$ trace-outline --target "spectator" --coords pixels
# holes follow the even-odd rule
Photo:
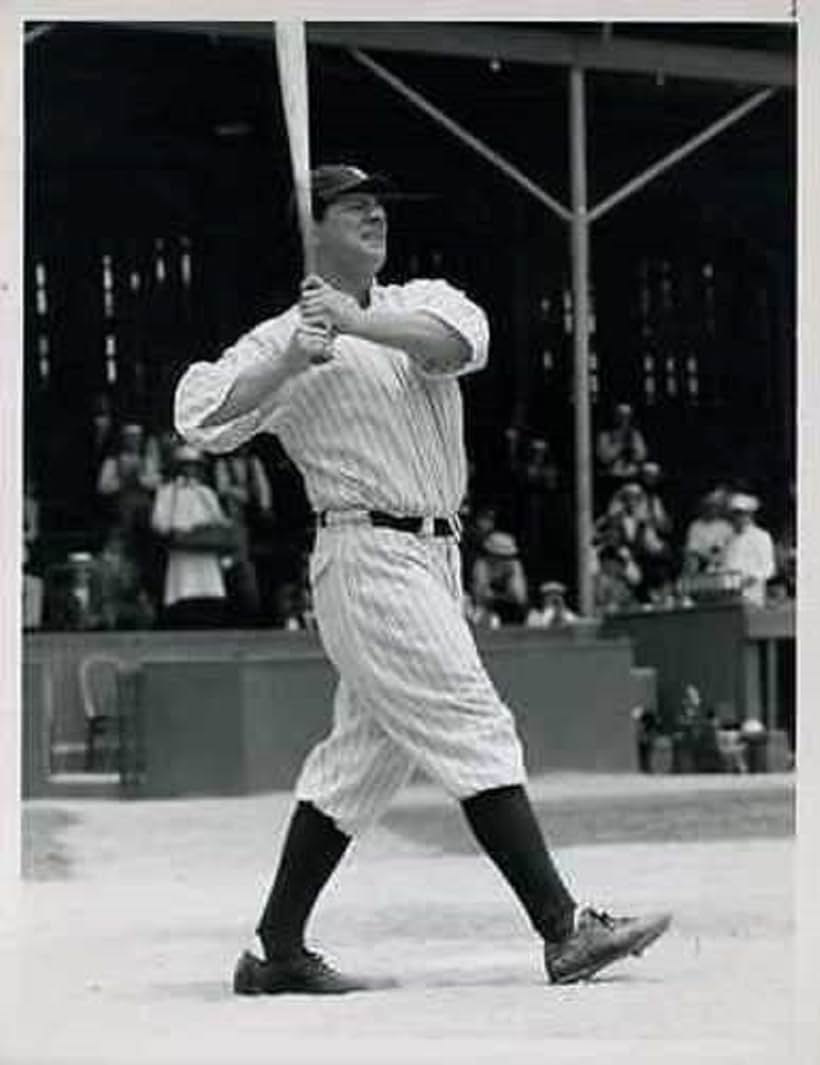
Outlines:
[[[704,706],[700,693],[694,685],[689,684],[685,687],[680,710],[675,721],[672,737],[672,771],[678,773],[699,772],[719,772],[725,767],[719,744],[719,725],[715,711]]]
[[[164,583],[162,620],[165,627],[190,628],[217,627],[226,621],[226,587],[223,573],[222,558],[231,554],[235,543],[232,524],[220,505],[217,495],[204,481],[204,459],[200,452],[186,445],[180,445],[175,452],[175,474],[158,488],[152,512],[152,527],[166,544],[166,566]]]
[[[159,484],[161,476],[160,460],[157,442],[152,438],[146,439],[143,426],[135,421],[123,426],[118,447],[103,459],[98,478],[98,492],[113,501],[113,521],[129,536],[144,525],[146,516],[150,514],[152,498]]]
[[[726,546],[733,533],[732,526],[727,517],[728,494],[726,489],[719,487],[706,494],[701,501],[698,514],[690,524],[687,530],[684,552],[684,572],[687,576],[717,572],[721,567]]]
[[[128,550],[127,540],[123,531],[116,527],[111,530],[104,546],[97,559],[97,574],[100,591],[100,610],[102,627],[108,629],[147,629],[153,626],[156,615],[155,609],[145,589],[141,584],[139,570]]]
[[[284,582],[280,589],[280,614],[283,626],[287,631],[308,630],[315,630],[316,626],[309,575],[309,553],[305,552],[300,557],[299,570],[294,580]]]
[[[521,492],[523,499],[523,551],[528,575],[534,587],[544,578],[548,558],[554,560],[557,523],[563,516],[558,505],[557,495],[559,479],[558,467],[547,441],[542,438],[535,438],[531,441],[526,462],[523,466]]]
[[[640,601],[650,601],[663,594],[672,577],[672,548],[661,531],[655,525],[646,492],[637,482],[629,482],[617,491],[608,509],[608,527],[618,546],[627,547],[640,573],[640,581],[637,591]]]
[[[662,734],[659,717],[655,711],[646,707],[637,707],[633,712],[632,716],[635,723],[637,763],[640,773],[651,774],[654,769],[653,757],[658,738]]]
[[[518,555],[518,547],[514,537],[508,533],[496,530],[484,540],[481,551],[473,566],[471,586],[471,595],[478,623],[499,624],[520,624],[525,620],[527,609],[527,584],[524,570]]]
[[[239,620],[246,622],[258,621],[260,612],[260,596],[254,554],[254,533],[263,523],[269,528],[272,515],[272,494],[269,480],[261,460],[244,447],[232,454],[217,458],[214,467],[214,483],[220,501],[226,513],[233,523],[236,533],[236,551],[226,577]]]
[[[794,598],[796,594],[797,545],[796,540],[796,489],[793,479],[788,485],[788,496],[785,512],[779,525],[778,533],[775,538],[775,550],[778,585],[783,599]]]
[[[104,392],[96,395],[92,402],[91,445],[94,469],[98,471],[104,460],[111,452],[114,446],[114,420],[111,400],[109,394]]]
[[[625,403],[620,403],[615,406],[612,427],[603,429],[597,436],[596,451],[600,472],[607,486],[612,489],[638,476],[641,465],[648,459],[648,450],[643,435],[635,423],[632,405]]]
[[[605,542],[599,548],[597,554],[597,564],[593,576],[593,587],[596,614],[605,615],[628,609],[637,604],[635,590],[640,582],[641,575],[627,547],[619,546],[612,542]]]
[[[497,518],[497,512],[494,506],[487,504],[483,504],[463,514],[463,529],[461,542],[462,568],[465,585],[471,587],[474,567],[476,561],[481,554],[482,547],[488,536],[496,530]]]
[[[729,499],[729,512],[733,530],[731,537],[726,545],[723,558],[723,566],[726,571],[740,575],[742,596],[745,601],[756,606],[765,606],[766,592],[766,583],[775,573],[775,559],[773,542],[769,533],[755,523],[755,515],[759,507],[759,502],[754,496],[744,493],[736,493]]]
[[[640,484],[644,491],[647,519],[660,538],[668,541],[671,535],[673,523],[660,492],[660,486],[662,479],[662,471],[660,465],[656,462],[651,461],[643,463],[640,469]]]
[[[100,468],[97,485],[99,495],[108,501],[108,527],[116,526],[123,530],[126,540],[127,549],[138,566],[142,583],[157,592],[152,540],[150,534],[150,518],[154,494],[161,480],[161,470],[158,443],[153,437],[147,438],[142,424],[131,422],[122,427],[118,448],[105,457]]]
[[[525,623],[528,628],[548,628],[557,629],[569,627],[578,620],[577,616],[568,606],[565,599],[567,588],[563,583],[556,581],[547,581],[540,585],[537,603],[528,611]]]

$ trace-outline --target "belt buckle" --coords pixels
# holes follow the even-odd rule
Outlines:
[[[421,520],[421,526],[419,530],[419,534],[425,536],[433,536],[435,529],[435,517],[428,515],[424,515]]]

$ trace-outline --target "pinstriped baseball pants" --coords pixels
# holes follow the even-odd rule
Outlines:
[[[313,803],[349,835],[356,835],[378,819],[417,766],[459,800],[491,788],[526,782],[523,754],[512,714],[497,693],[480,660],[471,631],[463,615],[459,548],[452,539],[419,536],[361,524],[319,529],[309,569],[321,642],[340,676],[335,695],[332,732],[309,753],[296,786],[296,798]]]

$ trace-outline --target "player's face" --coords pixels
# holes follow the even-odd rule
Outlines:
[[[322,219],[316,226],[318,250],[325,255],[345,262],[365,265],[374,273],[380,269],[386,258],[387,244],[387,221],[384,207],[375,196],[369,193],[352,193],[341,197],[328,206]]]

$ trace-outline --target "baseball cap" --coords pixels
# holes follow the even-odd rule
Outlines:
[[[204,461],[204,455],[200,450],[186,443],[182,443],[177,445],[172,455],[177,463],[198,463]]]
[[[518,550],[516,542],[513,536],[507,533],[499,531],[495,531],[484,540],[483,547],[485,553],[495,557],[504,558],[513,558],[517,556]]]
[[[736,493],[729,499],[729,510],[733,512],[749,513],[753,513],[757,511],[759,507],[759,502],[757,498],[752,495],[745,493]]]
[[[355,192],[370,192],[382,196],[394,196],[398,193],[394,183],[383,174],[371,174],[358,167],[346,164],[322,164],[311,171],[311,190],[314,200],[326,205],[343,195]]]

